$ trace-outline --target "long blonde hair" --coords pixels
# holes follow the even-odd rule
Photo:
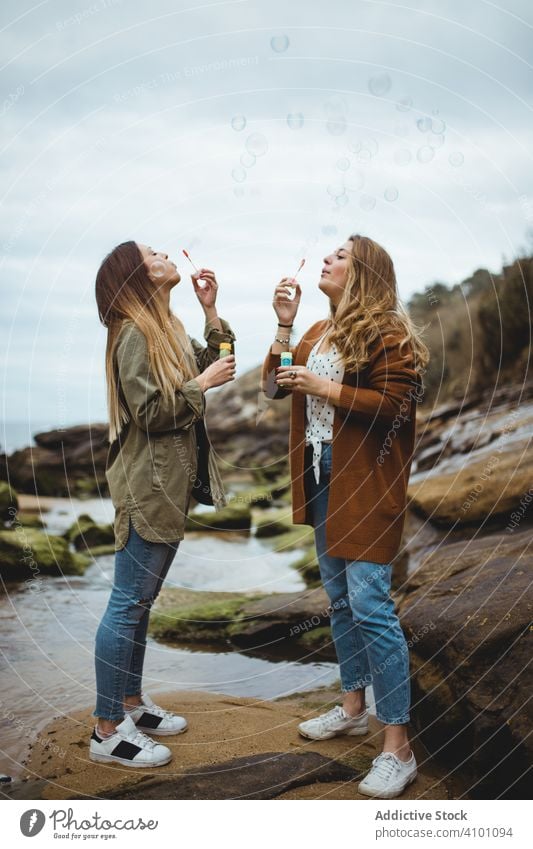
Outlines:
[[[150,278],[140,250],[135,240],[118,244],[104,259],[97,273],[95,291],[100,321],[108,329],[105,362],[109,424],[109,441],[113,442],[130,418],[130,413],[120,388],[115,356],[118,338],[126,322],[131,321],[140,329],[146,338],[150,368],[156,384],[165,398],[170,400],[182,383],[196,376],[199,372],[189,338],[181,321],[171,310],[165,309]]]
[[[404,346],[408,346],[414,355],[414,368],[418,374],[424,374],[431,355],[420,335],[425,329],[415,325],[399,298],[394,267],[391,257],[383,247],[368,237],[353,233],[348,239],[352,244],[347,281],[339,303],[335,306],[330,304],[330,317],[333,328],[329,334],[329,339],[338,349],[347,370],[358,371],[364,368],[370,359],[370,349],[375,342],[391,331],[400,338],[400,353],[404,355]]]

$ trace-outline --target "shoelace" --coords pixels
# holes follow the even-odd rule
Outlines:
[[[381,754],[372,760],[373,767],[373,771],[376,777],[385,781],[389,779],[393,772],[395,772],[400,766],[396,758],[393,753],[387,752]]]
[[[156,744],[154,740],[138,729],[133,737],[128,736],[128,741],[141,746],[143,748],[147,748],[152,750]]]
[[[321,726],[327,729],[335,723],[346,718],[341,714],[341,708],[338,706],[336,706],[320,718],[320,722]]]
[[[150,707],[144,707],[148,712],[153,713],[163,718],[167,718],[172,719],[176,715],[171,711],[162,708],[156,705],[154,705]]]

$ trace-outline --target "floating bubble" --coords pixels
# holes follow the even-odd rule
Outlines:
[[[295,130],[301,129],[304,124],[304,115],[301,113],[291,113],[287,115],[287,123],[290,129]]]
[[[334,225],[324,225],[321,229],[322,234],[327,235],[335,235],[338,231],[336,226]]]
[[[241,131],[245,128],[246,124],[246,119],[244,115],[235,115],[231,120],[231,124],[232,128],[236,131]]]
[[[445,122],[441,119],[433,118],[431,122],[431,129],[433,133],[438,134],[442,134],[445,132],[446,126]]]
[[[361,139],[361,144],[359,152],[359,158],[363,161],[367,160],[374,157],[378,153],[379,147],[377,140],[373,137],[369,136],[366,136]]]
[[[417,119],[417,126],[420,132],[427,132],[431,131],[432,127],[432,119],[428,116],[421,118]]]
[[[235,196],[238,197],[243,197],[245,194],[245,190],[243,186],[235,186],[233,190]]]
[[[348,143],[348,148],[351,152],[355,154],[359,152],[361,150],[362,144],[361,139],[356,139],[358,140],[353,140],[349,142]]]
[[[270,42],[272,50],[277,53],[283,53],[288,49],[289,45],[289,38],[285,35],[273,37]]]
[[[339,170],[343,171],[347,171],[350,167],[350,160],[346,157],[342,157],[337,160],[337,161],[336,165]]]
[[[344,193],[340,195],[335,198],[335,202],[338,206],[342,206],[346,205],[349,201],[349,197],[347,193],[345,191]]]
[[[400,98],[396,105],[397,110],[401,112],[405,112],[409,111],[412,107],[413,103],[412,98],[408,96]]]
[[[418,149],[417,153],[417,157],[418,161],[425,164],[431,161],[434,157],[435,153],[435,149],[429,145],[425,145]]]
[[[383,96],[390,90],[392,83],[390,76],[386,73],[382,73],[374,76],[369,79],[368,86],[370,93],[376,96]]]
[[[403,148],[396,151],[394,155],[394,161],[399,165],[406,165],[412,160],[412,154],[407,148]]]
[[[268,149],[268,142],[265,136],[260,133],[254,133],[247,138],[245,144],[247,151],[256,157],[265,154]]]
[[[339,115],[334,118],[327,121],[326,127],[327,131],[332,135],[337,136],[343,134],[346,130],[346,120],[343,115]]]
[[[256,160],[256,156],[252,153],[246,151],[241,155],[240,160],[241,164],[246,168],[250,168],[255,164]]]
[[[348,105],[346,99],[339,95],[335,95],[325,103],[324,108],[329,117],[333,118],[345,114],[348,110]]]
[[[338,184],[332,184],[327,187],[327,192],[331,197],[336,198],[340,196],[345,193],[345,188],[344,184],[336,183]]]
[[[376,199],[372,196],[367,194],[363,194],[360,198],[360,204],[361,208],[367,211],[371,211],[375,207],[376,203]]]
[[[240,183],[245,181],[247,176],[246,171],[243,167],[238,166],[232,170],[232,176],[235,181]]]
[[[396,187],[390,186],[385,189],[384,193],[384,197],[387,201],[392,202],[397,200],[399,196],[399,193]]]
[[[460,167],[464,162],[464,155],[460,152],[455,152],[449,155],[449,160],[450,164],[455,167]]]
[[[151,275],[155,278],[159,279],[165,276],[166,272],[166,267],[165,263],[160,260],[155,260],[150,264],[150,269]]]
[[[349,176],[349,180],[345,187],[347,191],[352,192],[358,191],[364,186],[365,182],[365,177],[363,173],[359,171],[352,171]]]

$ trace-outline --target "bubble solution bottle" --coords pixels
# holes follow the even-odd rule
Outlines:
[[[226,356],[231,355],[232,351],[231,343],[225,342],[221,342],[219,346],[219,358],[222,358]]]

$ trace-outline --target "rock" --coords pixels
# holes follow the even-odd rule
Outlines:
[[[94,549],[103,547],[114,546],[114,533],[113,524],[98,524],[87,514],[81,514],[64,534],[64,538],[73,545],[78,550]]]
[[[290,656],[304,650],[306,645],[299,640],[315,629],[329,629],[330,604],[326,594],[322,589],[309,590],[302,593],[278,593],[266,595],[249,595],[230,593],[208,593],[164,588],[151,614],[149,626],[150,633],[155,638],[174,643],[198,642],[231,644],[243,648],[258,648],[278,654],[281,650]],[[315,641],[328,648],[334,660],[334,651],[330,636],[322,632],[322,641]]]
[[[89,558],[71,551],[66,540],[62,537],[46,534],[36,529],[20,527],[16,529],[0,531],[0,574],[5,581],[21,581],[30,578],[37,579],[40,573],[53,575],[70,574],[81,575],[91,562]]]
[[[286,508],[278,511],[271,511],[263,517],[259,518],[256,525],[256,530],[255,534],[257,538],[276,536],[292,531],[296,526],[292,522],[292,512]]]
[[[527,764],[531,763],[533,744],[530,732],[533,723],[531,649],[529,645],[532,607],[529,592],[531,581],[531,531],[525,531],[485,536],[442,546],[430,552],[404,584],[399,610],[401,622],[411,646],[413,697],[412,718],[418,733],[428,749],[448,765],[470,770],[478,779],[474,795],[479,798],[497,798],[509,788],[510,798],[524,798]]]
[[[317,558],[315,545],[313,544],[307,548],[302,556],[290,564],[292,569],[298,571],[309,588],[313,588],[321,586],[320,572]]]
[[[209,531],[232,530],[249,530],[251,526],[251,512],[249,504],[236,501],[230,501],[227,506],[218,511],[206,512],[193,512],[188,515],[185,522],[185,531]]]
[[[5,480],[0,480],[0,521],[7,521],[13,519],[14,513],[18,508],[18,499],[15,491]]]
[[[446,528],[464,524],[479,525],[488,521],[504,523],[528,493],[533,494],[533,443],[530,438],[512,446],[512,450],[499,450],[495,447],[491,452],[471,461],[463,460],[461,467],[448,471],[442,469],[440,464],[426,474],[413,476],[408,488],[408,497],[412,509],[439,527]]]

